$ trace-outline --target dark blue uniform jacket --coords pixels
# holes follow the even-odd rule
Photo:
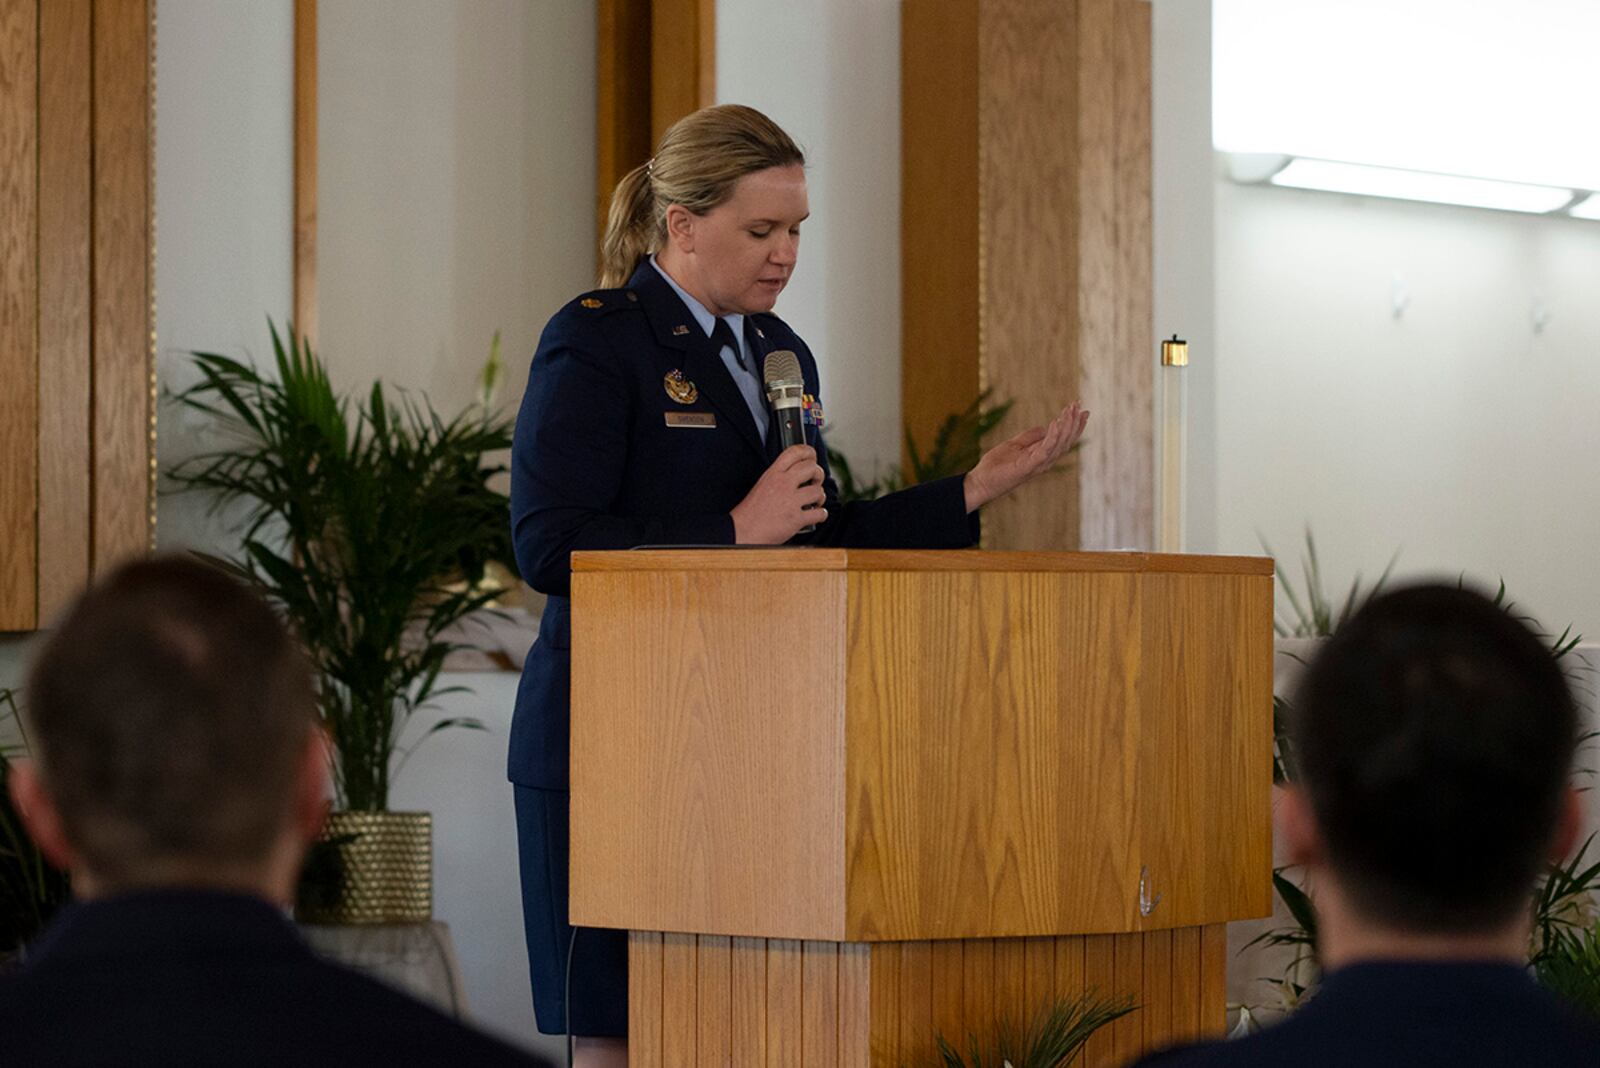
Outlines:
[[[1329,974],[1315,998],[1281,1022],[1247,1038],[1182,1048],[1149,1056],[1134,1068],[1442,1068],[1513,1068],[1600,1064],[1600,1024],[1580,1017],[1576,1010],[1536,983],[1524,969],[1505,962],[1370,962],[1348,965]]]
[[[0,974],[0,1064],[12,1068],[28,1066],[231,1066],[337,1065],[344,1068],[444,1065],[548,1067],[547,1062],[483,1035],[382,983],[316,957],[279,910],[261,900],[229,893],[175,889],[142,891],[65,907],[33,945],[27,963],[14,974]]]
[[[569,731],[570,553],[576,550],[620,550],[646,545],[731,545],[735,537],[731,513],[778,454],[775,442],[765,447],[742,394],[689,310],[647,260],[622,289],[595,291],[572,301],[552,318],[540,339],[516,426],[512,458],[511,517],[517,564],[524,580],[549,597],[536,642],[524,666],[511,735],[508,777],[521,786],[567,789]],[[796,537],[794,544],[895,548],[963,548],[976,542],[976,516],[967,516],[960,476],[931,482],[870,502],[840,503],[831,474],[824,481],[829,518],[815,533]],[[758,369],[768,351],[791,349],[801,361],[806,392],[821,397],[815,360],[804,342],[774,314],[747,316],[747,334]],[[683,404],[669,393],[666,380],[675,371],[694,386],[695,399]],[[711,416],[713,427],[669,426],[668,413]]]

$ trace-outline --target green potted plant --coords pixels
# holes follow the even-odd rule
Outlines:
[[[994,1042],[986,1049],[974,1036],[969,1036],[967,1052],[963,1054],[941,1034],[935,1037],[941,1068],[1064,1068],[1077,1060],[1084,1046],[1096,1031],[1136,1009],[1131,997],[1105,998],[1092,989],[1076,997],[1063,998],[1045,1007],[1023,1028],[1008,1020],[1000,1022]]]
[[[52,867],[29,838],[11,802],[8,783],[13,758],[27,754],[26,738],[11,689],[0,688],[0,973],[23,952],[26,944],[67,900],[71,891],[67,874]]]
[[[305,923],[418,922],[431,916],[431,817],[389,811],[390,782],[416,745],[401,748],[401,732],[420,709],[460,687],[440,687],[439,672],[453,648],[449,630],[502,592],[482,582],[487,564],[510,557],[507,497],[487,483],[505,468],[484,458],[510,445],[511,424],[480,404],[446,421],[422,398],[392,399],[378,383],[357,403],[335,391],[322,364],[291,329],[286,343],[272,328],[276,378],[220,354],[193,352],[200,380],[173,396],[176,403],[214,418],[230,444],[183,461],[167,472],[177,487],[209,493],[213,511],[233,504],[240,515],[241,543],[237,553],[214,560],[253,584],[283,612],[297,632],[318,674],[320,715],[332,743],[335,807],[309,865],[296,912]],[[418,741],[450,727],[481,728],[475,719],[455,718],[437,721]]]

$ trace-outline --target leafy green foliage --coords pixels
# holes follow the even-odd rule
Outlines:
[[[394,764],[403,727],[418,710],[458,688],[437,685],[444,659],[455,646],[441,635],[502,591],[475,587],[489,561],[510,559],[509,500],[486,483],[505,467],[485,462],[484,455],[510,447],[510,422],[477,408],[445,421],[423,398],[391,400],[378,382],[358,405],[335,392],[324,366],[291,330],[286,343],[273,327],[276,379],[221,354],[193,352],[201,379],[175,396],[175,401],[215,419],[234,439],[232,446],[192,457],[167,472],[180,487],[210,493],[212,511],[234,504],[242,508],[240,552],[215,562],[252,583],[283,611],[296,629],[320,677],[320,711],[336,747],[335,786],[343,808],[378,811],[386,807]],[[449,727],[480,727],[473,719],[450,719],[434,725],[423,737]]]
[[[1274,559],[1278,588],[1283,594],[1291,614],[1285,619],[1274,619],[1275,632],[1282,637],[1326,637],[1382,590],[1392,571],[1398,556],[1398,549],[1377,582],[1363,591],[1361,575],[1356,575],[1342,602],[1337,606],[1325,592],[1313,535],[1308,527],[1305,533],[1305,550],[1300,562],[1305,589],[1297,592],[1294,583],[1265,539],[1261,539],[1263,550]]]
[[[992,392],[986,389],[966,408],[945,418],[937,431],[933,445],[926,454],[921,452],[909,427],[903,433],[910,474],[908,478],[897,469],[886,469],[873,481],[861,482],[844,455],[831,447],[826,450],[829,464],[843,501],[872,499],[907,487],[966,472],[975,466],[981,455],[983,438],[1002,422],[1013,406],[1013,401],[1004,401],[987,408]]]
[[[1530,961],[1536,966],[1549,953],[1558,952],[1563,938],[1581,931],[1593,922],[1600,885],[1600,862],[1585,863],[1595,838],[1592,834],[1567,862],[1551,864],[1538,887],[1534,901],[1534,923]],[[1600,984],[1600,973],[1595,981]]]
[[[1241,948],[1248,949],[1258,945],[1270,947],[1292,947],[1293,953],[1281,979],[1267,981],[1276,983],[1283,992],[1285,1002],[1290,1005],[1298,1004],[1307,994],[1318,970],[1317,960],[1318,932],[1316,913],[1309,894],[1286,874],[1291,867],[1274,868],[1272,878],[1274,889],[1290,913],[1292,924],[1264,932]]]
[[[1590,927],[1558,932],[1534,961],[1535,975],[1542,984],[1593,1018],[1600,1019],[1600,922]]]
[[[1059,1068],[1076,1060],[1083,1046],[1096,1031],[1115,1020],[1136,1010],[1131,998],[1105,999],[1092,990],[1076,998],[1063,999],[1041,1010],[1026,1027],[1019,1028],[1010,1021],[1002,1022],[998,1031],[998,1039],[993,1049],[983,1050],[975,1037],[969,1036],[968,1053],[964,1058],[941,1034],[936,1039],[942,1068],[1001,1068],[1004,1064],[1016,1068]]]
[[[70,892],[68,875],[50,866],[28,836],[10,799],[9,782],[12,759],[26,754],[26,739],[12,690],[0,688],[0,725],[9,724],[8,733],[14,727],[17,743],[0,745],[0,960],[19,948],[36,933],[68,899]]]

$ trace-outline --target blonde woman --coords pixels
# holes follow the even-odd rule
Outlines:
[[[604,244],[600,289],[580,296],[554,315],[541,337],[516,427],[511,490],[514,544],[522,577],[550,597],[520,685],[511,735],[509,777],[515,786],[526,931],[539,1030],[576,1035],[576,1064],[626,1063],[626,949],[624,932],[567,926],[570,552],[666,544],[828,545],[947,549],[973,545],[979,507],[1050,467],[1081,434],[1089,414],[1074,403],[1047,425],[1026,431],[986,452],[972,471],[867,502],[840,503],[820,442],[821,406],[807,406],[810,444],[780,450],[762,392],[762,360],[775,349],[796,353],[810,399],[822,396],[812,352],[772,310],[796,267],[802,227],[809,215],[803,154],[769,118],[748,107],[725,105],[699,110],[668,129],[651,161],[628,174],[614,192]]]

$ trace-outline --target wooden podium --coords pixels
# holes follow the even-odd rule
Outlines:
[[[1225,922],[1270,913],[1272,573],[1268,559],[1159,555],[784,549],[573,554],[571,913],[574,924],[630,929],[630,1063],[636,1066],[933,1064],[936,1031],[961,1048],[1084,988],[1133,995],[1140,1009],[1096,1034],[1081,1063],[1115,1065],[1167,1041],[1219,1032],[1224,1018]]]

